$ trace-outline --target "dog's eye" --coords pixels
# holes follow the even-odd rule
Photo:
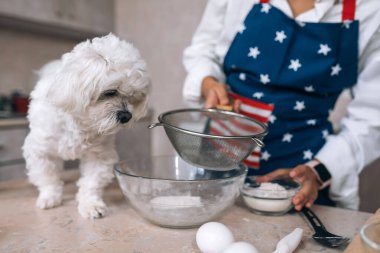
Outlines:
[[[109,91],[105,91],[103,94],[104,97],[113,97],[118,95],[118,94],[117,90],[107,90]]]

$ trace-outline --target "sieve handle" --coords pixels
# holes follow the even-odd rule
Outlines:
[[[151,129],[157,126],[162,126],[165,124],[161,123],[153,123],[149,125],[148,128]]]
[[[263,147],[264,145],[263,141],[260,139],[253,137],[252,139],[259,147]]]

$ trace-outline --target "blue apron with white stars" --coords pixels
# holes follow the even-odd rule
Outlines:
[[[250,169],[249,175],[261,175],[280,168],[291,168],[297,165],[302,164],[312,159],[325,143],[327,136],[333,132],[332,125],[328,120],[329,114],[342,90],[356,84],[358,68],[358,34],[359,22],[354,20],[355,0],[345,0],[343,4],[342,22],[336,23],[323,23],[299,22],[289,17],[282,12],[265,1],[254,5],[239,29],[224,59],[224,71],[226,75],[228,84],[232,92],[250,100],[254,100],[273,106],[273,110],[268,122],[269,133],[264,139],[265,146],[260,150],[261,154],[259,168]]]

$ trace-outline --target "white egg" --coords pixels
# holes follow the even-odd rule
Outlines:
[[[232,243],[234,242],[234,238],[232,233],[228,227],[221,223],[217,222],[209,222],[202,225],[198,230],[196,234],[196,242],[200,250],[205,253],[220,253]]]
[[[241,242],[236,242],[229,245],[222,253],[259,253],[259,252],[254,246],[249,243],[240,241]]]

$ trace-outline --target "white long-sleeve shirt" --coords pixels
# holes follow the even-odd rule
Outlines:
[[[359,74],[357,84],[351,89],[354,96],[347,109],[347,113],[341,121],[340,131],[334,135],[329,136],[326,143],[316,156],[328,169],[332,176],[332,181],[330,189],[330,198],[337,202],[338,206],[353,209],[358,209],[359,205],[358,191],[359,187],[359,174],[364,167],[380,156],[380,0],[356,0],[356,7],[355,18],[360,21],[359,30]],[[193,37],[191,45],[185,49],[183,56],[183,62],[188,74],[185,81],[183,92],[184,100],[201,102],[201,82],[207,76],[212,76],[223,83],[226,79],[222,69],[224,58],[237,32],[239,26],[244,20],[253,5],[258,3],[258,0],[209,0],[202,19]],[[295,19],[302,22],[341,22],[342,10],[342,0],[316,0],[314,8],[299,15]],[[286,0],[270,0],[271,4],[293,18],[291,8]]]

